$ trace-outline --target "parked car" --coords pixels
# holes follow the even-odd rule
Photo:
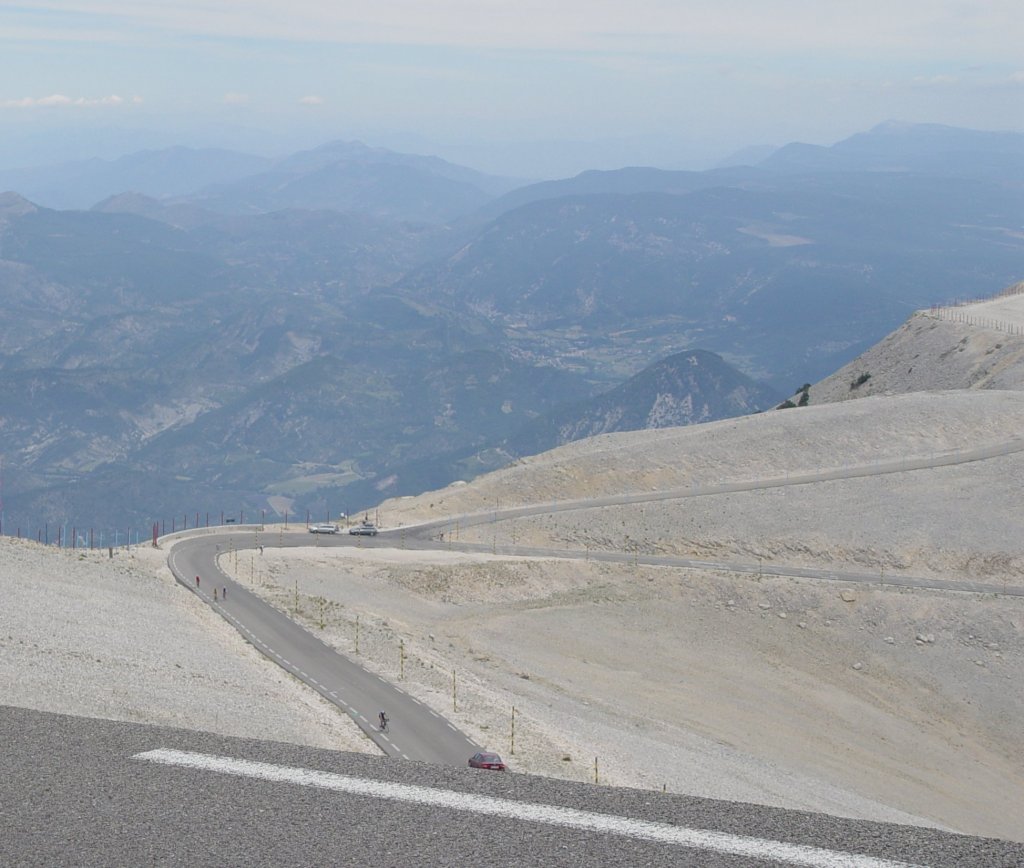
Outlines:
[[[354,535],[360,535],[375,536],[378,532],[378,528],[370,522],[365,522],[354,526],[349,529],[349,534]]]
[[[309,526],[309,532],[319,534],[321,533],[334,534],[338,533],[339,529],[337,525],[329,524],[317,524]]]
[[[478,752],[471,757],[468,762],[469,767],[473,768],[506,771],[507,767],[498,754],[491,752]]]

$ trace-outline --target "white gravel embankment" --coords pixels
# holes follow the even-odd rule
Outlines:
[[[108,559],[107,551],[61,550],[3,536],[0,541],[0,683],[4,684],[3,704],[47,711],[162,725],[356,751],[375,750],[347,718],[252,649],[223,619],[174,581],[166,565],[166,553],[142,546]]]

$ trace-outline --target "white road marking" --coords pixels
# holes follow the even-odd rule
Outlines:
[[[220,773],[299,785],[493,816],[609,834],[764,860],[772,860],[816,868],[910,868],[908,863],[802,845],[584,811],[560,806],[525,803],[420,786],[407,785],[314,770],[168,749],[157,749],[133,755],[135,759]]]

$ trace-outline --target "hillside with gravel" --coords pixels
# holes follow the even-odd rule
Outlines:
[[[1021,841],[1024,802],[1024,597],[1009,592],[1024,589],[1024,390],[966,387],[962,378],[1002,352],[988,383],[1021,383],[1010,326],[1016,295],[996,317],[1006,330],[929,314],[911,319],[890,356],[948,367],[916,382],[961,387],[920,391],[879,368],[862,386],[890,381],[892,392],[688,427],[606,435],[566,445],[465,484],[380,504],[379,520],[394,533],[386,546],[275,548],[270,544],[234,575],[264,598],[452,720],[473,738],[503,753],[516,771],[925,825]],[[372,748],[345,718],[255,653],[236,632],[169,576],[165,551],[142,546],[115,554],[66,551],[0,538],[0,671],[9,705],[357,750]],[[403,528],[438,520],[433,551],[406,549]],[[985,593],[903,586],[905,580],[987,583]],[[649,554],[701,559],[695,567],[644,565]],[[539,546],[560,557],[515,557],[516,546]],[[771,566],[809,569],[799,579],[772,574]],[[502,510],[541,506],[541,514],[505,516]],[[598,551],[623,556],[619,563],[597,561]],[[862,581],[839,581],[837,571],[854,571]],[[623,494],[659,496],[622,503]]]
[[[958,389],[1024,390],[1024,283],[1018,283],[990,300],[918,311],[905,324],[834,374],[808,388],[805,404],[812,405],[879,395]],[[789,400],[799,406],[803,393],[798,393]]]
[[[349,719],[242,642],[236,630],[175,581],[166,565],[166,553],[146,546],[116,550],[112,559],[105,550],[67,550],[0,536],[0,681],[4,686],[2,704],[53,712],[154,724],[357,751],[374,749]]]

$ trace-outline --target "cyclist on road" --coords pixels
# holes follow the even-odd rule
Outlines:
[[[384,710],[379,711],[379,727],[381,732],[386,732],[388,725],[388,718]]]

